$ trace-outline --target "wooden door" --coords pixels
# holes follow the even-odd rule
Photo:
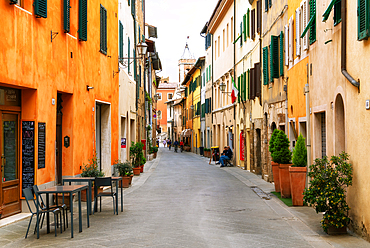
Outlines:
[[[1,167],[0,198],[0,204],[4,204],[4,208],[3,217],[5,217],[17,213],[21,211],[20,197],[19,194],[20,190],[19,167],[19,113],[1,112],[1,159]]]

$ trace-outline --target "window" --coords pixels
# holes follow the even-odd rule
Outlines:
[[[220,36],[218,36],[218,48],[217,46],[218,51],[217,54],[218,52],[218,57],[220,57]]]
[[[256,27],[255,22],[255,10],[254,8],[251,12],[251,37],[254,41],[255,37],[255,31],[256,33],[255,25]]]
[[[231,17],[231,23],[230,21],[231,25],[231,30],[230,28],[231,31],[230,32],[231,40],[230,38],[231,42],[233,42],[234,38],[233,35],[234,31],[233,33],[234,28],[233,30],[234,25],[233,21],[233,17]]]
[[[100,52],[101,52],[106,55],[107,55],[107,11],[101,4],[100,7]]]
[[[35,16],[38,17],[47,18],[47,0],[35,0],[34,4],[35,10]]]
[[[264,47],[263,50],[263,73],[264,85],[268,85],[268,81],[269,77],[268,72],[268,47]],[[252,82],[252,79],[251,80]]]
[[[128,37],[128,64],[127,62],[128,66],[128,72],[129,74],[131,70],[130,69],[130,58],[129,60],[130,56],[130,37]]]
[[[284,74],[284,35],[282,30],[280,33],[279,42],[280,40],[280,46],[279,50],[280,54],[279,53],[280,57],[280,76],[283,76]]]
[[[310,46],[312,44],[316,41],[316,0],[310,0],[310,17],[312,20],[312,21],[310,20],[310,34],[309,38],[310,42]]]
[[[162,100],[162,93],[157,93],[158,97],[158,100]]]
[[[227,24],[226,35],[227,42],[226,40],[227,44],[226,42],[228,48],[229,44],[229,24]]]
[[[223,53],[225,50],[225,28],[223,31]]]
[[[167,100],[171,100],[173,98],[173,94],[172,93],[168,93],[167,96]]]
[[[369,4],[370,4],[369,0],[358,0],[358,40],[360,41],[366,39],[370,36],[369,17],[370,14],[369,9]]]
[[[271,36],[270,58],[270,67],[271,81],[273,81],[273,78],[279,78],[279,36]]]
[[[70,0],[64,0],[64,7],[63,5],[64,11],[64,23],[63,21],[64,27],[64,32],[69,33],[70,31],[70,8],[71,8],[70,4]]]
[[[122,58],[123,58],[123,25],[121,21],[119,21],[119,57]]]
[[[260,13],[261,7],[261,0],[257,1],[257,8],[256,6],[257,10],[257,33],[260,34],[261,32],[261,11]]]
[[[78,29],[79,36],[79,40],[83,41],[87,41],[87,0],[79,0],[79,31]]]
[[[217,46],[217,39],[215,42],[215,50],[214,48],[215,52],[215,61],[217,58],[217,48],[216,50]]]

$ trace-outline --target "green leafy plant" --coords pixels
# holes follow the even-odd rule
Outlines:
[[[98,169],[98,160],[96,156],[95,154],[92,158],[88,160],[89,162],[88,164],[84,164],[83,163],[84,167],[82,170],[81,176],[84,177],[104,177],[104,172],[103,172]]]
[[[316,159],[314,163],[310,167],[310,171],[308,175],[311,179],[309,188],[304,190],[304,202],[310,204],[315,208],[316,212],[325,212],[323,216],[323,220],[321,221],[324,231],[327,232],[329,226],[334,226],[338,228],[345,227],[349,222],[348,212],[350,208],[346,201],[346,190],[348,186],[352,185],[352,166],[349,162],[349,155],[343,151],[339,156],[332,156],[329,162],[326,156],[322,159]]]
[[[293,167],[306,167],[307,165],[307,149],[305,143],[305,138],[300,134],[297,141],[295,148],[293,152],[292,163],[293,161]]]
[[[273,146],[273,151],[271,155],[274,162],[281,164],[289,164],[291,160],[292,156],[292,154],[289,148],[289,140],[286,135],[283,131],[279,131],[274,139]]]
[[[143,143],[139,142],[136,143],[132,142],[130,147],[130,151],[131,163],[134,168],[138,167],[141,165],[142,157],[144,157],[143,153],[143,149],[144,145]]]
[[[204,148],[204,151],[210,151],[212,150],[208,148]]]
[[[281,130],[275,129],[272,134],[269,142],[269,150],[271,154],[271,157],[273,153],[275,148],[274,147],[274,142],[278,133],[282,131],[279,131]],[[273,157],[272,156],[272,161],[275,162],[276,162]]]
[[[146,100],[148,101],[149,105],[149,107],[152,103],[152,99],[148,93],[146,93]]]
[[[158,147],[154,146],[156,147],[152,147],[152,145],[149,150],[149,153],[152,154],[158,152]]]
[[[117,163],[113,165],[115,166],[115,167],[118,171],[120,176],[128,176],[132,175],[132,166],[130,161],[123,162],[117,161]]]

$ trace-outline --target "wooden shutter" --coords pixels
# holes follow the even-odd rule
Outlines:
[[[285,65],[288,66],[289,64],[289,29],[288,25],[286,25],[284,26],[285,34],[284,38],[285,46]]]
[[[265,0],[265,12],[269,11],[268,10],[268,0]]]
[[[136,13],[135,0],[131,0],[131,13],[135,20]]]
[[[257,2],[257,8],[256,6],[257,12],[257,33],[260,34],[261,32],[261,0],[260,0],[258,1]]]
[[[279,49],[280,55],[279,53],[280,57],[280,76],[283,76],[284,74],[284,35],[282,30],[280,33],[279,42],[280,40],[280,45]]]
[[[65,34],[70,32],[70,8],[71,8],[70,4],[70,0],[64,0],[63,9],[64,14],[63,15],[64,20],[63,25]]]
[[[241,78],[239,75],[238,80],[238,89],[239,93],[237,97],[238,102],[240,102],[240,90],[241,82]]]
[[[241,22],[240,25],[240,46],[244,45],[243,44],[243,22]]]
[[[244,101],[245,101],[244,95],[245,91],[244,76],[243,72],[240,77],[241,77],[241,90],[240,88],[241,100]]]
[[[358,18],[358,41],[366,39],[370,36],[369,25],[369,1],[367,0],[358,0],[358,8],[357,12]]]
[[[304,0],[301,5],[301,13],[302,19],[301,17],[302,23],[302,27],[305,28],[307,26],[308,22],[308,15],[307,6],[307,2],[308,1]],[[305,35],[302,39],[302,46],[303,50],[308,50],[308,35]],[[302,31],[303,33],[303,30]]]
[[[273,79],[274,78],[279,78],[279,36],[271,36],[271,41],[270,64],[271,82]]]
[[[269,8],[273,7],[272,6],[272,0],[269,0]]]
[[[254,63],[255,73],[254,77],[256,93],[255,94],[256,97],[261,97],[261,70],[260,63],[256,63],[255,65]]]
[[[294,31],[293,26],[293,17],[291,17],[289,21],[289,62],[293,63],[294,55],[293,57],[294,52],[293,45],[294,44],[293,35]]]
[[[247,10],[246,18],[247,24],[246,23],[247,32],[247,36],[249,39],[250,35],[250,9]]]
[[[245,13],[243,16],[243,34],[244,40],[246,43],[247,39],[247,17]]]
[[[78,30],[79,36],[79,40],[86,41],[87,41],[87,0],[79,0],[79,32]]]
[[[248,94],[247,91],[247,72],[244,72],[243,75],[243,98],[245,102],[248,98],[247,97]]]
[[[341,0],[337,1],[334,5],[334,18],[333,16],[334,22],[334,26],[338,25],[341,21]]]
[[[100,7],[100,52],[101,52],[106,55],[107,53],[107,11],[101,4]]]
[[[251,38],[254,39],[255,39],[255,10],[254,8],[251,12]]]
[[[119,57],[122,58],[123,58],[123,25],[121,21],[119,21]]]
[[[255,68],[251,68],[250,71],[250,82],[251,82],[250,86],[250,90],[251,100],[253,100],[254,99],[256,95],[255,96],[256,91],[255,78]]]
[[[316,40],[316,0],[310,0],[310,18],[313,17],[315,18],[311,24],[310,29],[310,34],[309,41],[310,39],[310,44],[313,44]]]
[[[18,0],[10,0],[10,4],[18,4]]]
[[[247,99],[251,99],[250,88],[250,69],[248,69],[247,72]]]
[[[269,76],[268,73],[268,47],[264,47],[263,50],[263,73],[264,85],[268,85]],[[251,83],[252,85],[252,80]]]
[[[300,36],[300,23],[301,13],[300,8],[297,8],[295,12],[295,20],[296,36],[296,56],[300,56],[301,54]]]
[[[47,18],[47,0],[36,0],[34,1],[35,11],[35,16],[38,17]]]

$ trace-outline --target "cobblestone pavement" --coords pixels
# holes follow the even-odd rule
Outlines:
[[[315,215],[313,209],[308,207],[294,208],[289,208],[284,205],[276,198],[268,193],[273,190],[273,185],[262,180],[258,176],[238,168],[220,168],[208,164],[208,160],[191,153],[175,153],[167,148],[160,148],[159,157],[147,163],[144,173],[138,177],[134,177],[133,186],[125,190],[124,203],[125,210],[117,216],[113,216],[112,203],[110,199],[103,200],[103,211],[96,213],[90,219],[90,228],[86,228],[86,219],[84,215],[83,233],[78,233],[78,223],[76,219],[74,227],[75,237],[71,239],[69,229],[56,237],[53,233],[47,234],[44,227],[41,231],[40,237],[38,241],[32,231],[28,238],[24,239],[25,234],[28,223],[28,219],[0,228],[0,246],[15,247],[200,247],[370,247],[369,243],[357,237],[350,235],[335,237],[329,236],[323,233],[320,228],[320,216]]]

